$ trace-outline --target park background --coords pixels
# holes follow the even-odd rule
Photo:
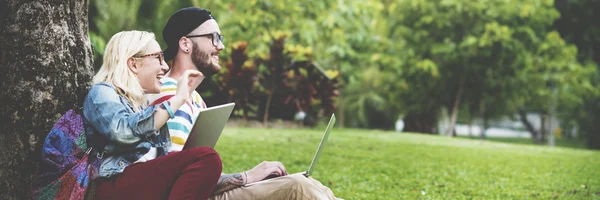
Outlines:
[[[225,172],[235,172],[249,169],[262,160],[281,160],[292,172],[306,169],[330,115],[335,113],[338,120],[315,177],[344,199],[521,199],[525,198],[600,199],[600,92],[600,23],[597,11],[600,0],[385,0],[381,1],[337,0],[314,1],[224,0],[203,1],[147,0],[118,1],[112,0],[29,2],[9,0],[1,15],[0,65],[4,71],[2,87],[9,91],[0,100],[5,103],[0,111],[5,122],[0,139],[3,150],[11,151],[0,160],[5,167],[1,170],[0,195],[9,198],[26,199],[30,182],[37,165],[42,140],[54,121],[84,95],[91,76],[101,65],[105,45],[112,35],[122,30],[142,30],[154,32],[163,49],[162,29],[169,16],[180,8],[193,6],[211,9],[225,37],[225,49],[221,54],[222,71],[210,80],[203,83],[198,89],[208,105],[236,102],[233,117],[217,148],[223,158]]]

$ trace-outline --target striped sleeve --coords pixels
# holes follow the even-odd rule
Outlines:
[[[166,78],[161,79],[161,91],[159,94],[153,95],[149,95],[148,98],[150,105],[156,105],[168,100],[174,96],[176,92],[176,88],[177,84],[174,80],[164,77]]]
[[[167,124],[172,143],[170,151],[181,151],[189,133],[192,121],[190,116],[184,111],[181,106],[175,113],[175,118],[167,120]],[[168,100],[174,96],[176,92],[177,88],[177,83],[174,79],[167,77],[163,77],[161,80],[161,91],[159,94],[151,95],[147,97],[150,105],[156,105]]]
[[[208,108],[198,92],[194,91],[191,98],[175,112],[175,117],[168,120],[167,124],[171,138],[172,143],[170,151],[181,151],[192,129],[200,110]],[[164,77],[161,80],[161,90],[160,94],[154,95],[147,97],[151,105],[156,105],[170,99],[175,95],[177,88],[177,81],[168,77]]]
[[[206,103],[203,100],[198,92],[194,91],[193,94],[194,102],[195,106],[201,109],[206,109],[207,107]]]

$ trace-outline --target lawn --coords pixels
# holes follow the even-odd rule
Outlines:
[[[563,147],[576,148],[585,149],[586,147],[585,140],[581,139],[572,140],[566,139],[555,139],[555,146]],[[534,144],[534,142],[529,138],[516,138],[494,137],[488,137],[487,140],[492,141],[507,143],[526,144]],[[460,136],[458,137],[465,138],[479,140],[479,137],[470,137]]]
[[[313,177],[332,189],[337,196],[346,199],[556,199],[600,199],[600,151],[595,151],[557,147],[551,148],[539,146],[436,136],[417,134],[348,129],[334,129]],[[223,173],[229,173],[247,170],[264,160],[275,160],[282,161],[290,173],[306,170],[323,133],[322,129],[271,129],[249,128],[226,128],[216,148],[223,160]]]

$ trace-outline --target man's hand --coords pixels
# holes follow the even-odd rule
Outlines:
[[[287,175],[287,172],[285,168],[281,162],[277,162],[263,161],[263,162],[256,166],[252,169],[246,172],[247,176],[246,179],[246,183],[252,183],[263,180],[264,179],[268,176],[271,175],[278,176],[282,176]]]
[[[222,193],[242,186],[248,184],[260,181],[264,179],[269,176],[279,176],[288,175],[286,170],[281,162],[272,162],[264,161],[252,169],[248,171],[234,174],[222,174],[219,180],[212,193],[212,195],[217,195]]]

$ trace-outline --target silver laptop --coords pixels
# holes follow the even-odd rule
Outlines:
[[[230,116],[235,105],[235,103],[229,103],[225,104],[211,107],[200,111],[197,117],[192,129],[184,146],[183,149],[185,149],[203,146],[214,148],[221,134],[224,127]]]
[[[313,173],[320,156],[323,149],[331,131],[336,121],[335,115],[333,114],[332,114],[327,127],[315,154],[310,165],[308,169],[305,173],[302,174],[306,176],[306,177],[310,176]]]
[[[326,143],[329,135],[335,123],[336,119],[334,114],[333,114],[330,119],[327,127],[323,136],[317,148],[317,150],[307,171],[298,173],[295,174],[301,174],[307,177],[311,176],[312,175],[314,171],[321,154]],[[262,180],[266,180],[278,177],[280,177],[281,176],[275,174],[271,174]],[[251,185],[253,184],[248,184]]]

